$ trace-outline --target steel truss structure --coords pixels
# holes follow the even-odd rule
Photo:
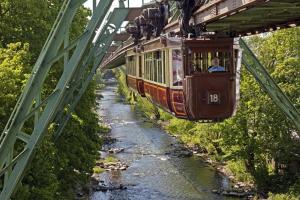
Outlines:
[[[76,13],[85,0],[65,0],[53,27],[36,63],[34,67],[30,78],[20,97],[4,130],[0,137],[0,187],[2,190],[0,196],[0,200],[8,200],[11,196],[24,175],[27,166],[32,158],[37,147],[45,135],[50,124],[54,119],[58,126],[55,135],[58,138],[67,122],[76,105],[85,91],[95,72],[111,44],[114,36],[118,31],[129,12],[129,7],[126,8],[123,0],[119,0],[119,7],[114,9],[111,13],[107,12],[110,8],[113,1],[109,0],[101,0],[97,5],[95,0],[93,14],[86,27],[85,31],[77,40],[70,42],[69,39],[70,26]],[[48,74],[51,69],[60,58],[64,60],[63,72],[55,88],[50,95],[42,99],[41,97],[42,89]],[[25,123],[29,124],[33,121],[31,128],[25,127]],[[101,23],[107,18],[106,24]],[[101,27],[100,33],[95,32]]]

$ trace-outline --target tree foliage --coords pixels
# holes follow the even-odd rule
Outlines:
[[[21,43],[11,44],[7,45],[7,48],[0,48],[0,86],[1,90],[0,97],[0,101],[1,105],[0,110],[0,130],[3,130],[7,120],[14,106],[24,84],[27,77],[26,72],[28,70],[29,66],[30,55],[29,50],[29,45],[27,44],[22,45]]]
[[[229,156],[228,158],[236,160],[243,160],[245,168],[253,177],[258,187],[262,191],[287,192],[289,187],[296,181],[300,171],[291,169],[292,162],[299,162],[299,158],[295,155],[299,155],[299,142],[294,125],[281,111],[261,88],[252,76],[243,68],[242,74],[241,91],[241,99],[236,116],[222,123],[212,126],[212,131],[221,133],[222,146]],[[280,87],[295,104],[295,106],[299,109],[300,104],[299,100],[300,94],[299,90],[300,78],[299,70],[300,64],[299,52],[300,48],[300,29],[295,28],[276,32],[263,37],[257,36],[250,38],[249,42],[259,59],[263,64]]]

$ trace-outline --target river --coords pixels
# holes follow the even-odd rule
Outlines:
[[[176,138],[169,135],[160,128],[144,119],[141,114],[133,110],[130,105],[126,104],[116,92],[117,88],[117,83],[106,86],[100,93],[104,96],[99,102],[97,110],[102,119],[112,127],[110,136],[118,140],[110,146],[125,149],[123,152],[114,155],[120,160],[128,164],[129,168],[124,171],[117,171],[105,172],[100,175],[102,180],[107,184],[122,184],[128,187],[124,190],[116,190],[104,192],[97,191],[91,194],[90,199],[93,200],[188,200],[209,200],[234,199],[215,194],[211,192],[212,190],[229,189],[230,185],[229,179],[221,175],[212,167],[196,156],[186,158],[170,156],[166,155],[166,152],[170,151],[172,144],[176,143]]]

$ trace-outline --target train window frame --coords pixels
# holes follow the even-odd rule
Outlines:
[[[164,60],[165,66],[165,85],[170,88],[172,87],[170,86],[172,86],[170,82],[171,78],[170,75],[171,77],[170,72],[170,53],[169,49],[165,49],[165,56]]]
[[[209,74],[217,72],[227,73],[231,73],[231,74],[235,72],[235,67],[236,65],[233,56],[234,56],[233,45],[213,46],[206,47],[196,47],[189,44],[186,49],[185,54],[186,54],[185,65],[184,63],[185,69],[185,76],[187,75],[200,74],[205,74],[209,73]],[[224,67],[226,71],[208,71],[208,68],[212,66],[211,61],[214,57],[218,58],[220,63],[218,66]],[[206,63],[204,65],[203,62],[199,68],[199,63],[195,62],[195,59],[192,57],[194,53],[199,54],[209,53],[211,54],[210,58],[208,55],[205,60],[202,55],[200,56],[202,61]]]
[[[143,69],[142,65],[143,59],[142,61],[142,56],[141,55],[137,55],[137,59],[138,57],[137,62],[137,68],[136,66],[137,70],[137,74],[138,76],[136,77],[141,78],[143,77],[143,74],[142,67]]]
[[[169,83],[170,81],[169,85],[170,83],[170,88],[177,89],[181,89],[183,88],[184,72],[184,66],[183,53],[182,49],[177,47],[178,48],[170,48],[169,51],[169,71],[170,75],[169,76],[170,78]],[[173,66],[173,51],[174,51],[177,50],[181,52],[181,63],[182,77],[182,81],[181,79],[182,84],[180,85],[174,85],[174,76],[173,71],[174,73]]]
[[[130,76],[136,76],[134,75],[135,61],[135,56],[133,55],[129,55],[127,56],[126,57],[126,74]]]
[[[166,84],[166,60],[165,62],[166,58],[166,50],[162,50],[162,83],[165,84]]]
[[[145,81],[150,82],[154,84],[165,86],[166,86],[165,71],[166,71],[165,58],[162,53],[166,50],[164,49],[155,49],[151,51],[144,52],[143,56],[144,60],[143,65],[144,73],[144,77],[143,77]]]
[[[224,48],[218,49],[212,49],[194,48],[190,48],[188,49],[187,58],[187,66],[186,66],[188,69],[189,75],[197,73],[212,73],[208,71],[210,66],[211,68],[212,64],[212,62],[211,64],[213,58],[218,58],[220,63],[219,66],[224,67],[225,71],[221,73],[233,73],[234,71],[234,65],[232,55],[233,57],[232,50],[230,49],[222,49]]]

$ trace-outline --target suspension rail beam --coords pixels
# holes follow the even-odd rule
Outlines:
[[[272,78],[264,67],[260,62],[255,55],[244,41],[241,38],[240,42],[240,46],[244,49],[243,53],[242,62],[245,66],[248,71],[253,75],[256,80],[273,101],[288,118],[293,122],[295,126],[298,130],[300,133],[300,114],[298,110],[296,108],[291,101],[283,92]]]

